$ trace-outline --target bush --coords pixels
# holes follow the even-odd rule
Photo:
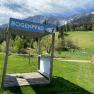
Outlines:
[[[0,50],[1,52],[5,52],[6,44],[5,40],[4,43],[3,41],[0,45]]]
[[[61,39],[59,39],[56,47],[57,52],[58,51],[68,51],[72,49],[73,50],[79,50],[80,48],[75,44],[74,44],[72,40],[68,38],[65,38],[65,44],[64,46]]]
[[[71,39],[67,39],[66,42],[66,47],[69,49],[79,49],[79,48],[76,44],[75,45]]]

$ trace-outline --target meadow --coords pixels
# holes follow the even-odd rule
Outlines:
[[[86,62],[69,62],[61,61],[57,59],[54,59],[53,68],[53,75],[52,82],[48,85],[35,85],[19,87],[15,87],[6,89],[1,89],[0,87],[0,94],[94,94],[94,63]],[[68,34],[68,38],[73,41],[73,43],[79,47],[80,49],[81,50],[77,50],[73,51],[74,50],[67,51],[55,52],[55,56],[58,57],[62,57],[62,60],[66,59],[79,60],[90,60],[90,57],[93,55],[94,51],[94,43],[93,45],[94,39],[94,32],[69,32]],[[7,73],[19,73],[32,72],[37,71],[37,59],[34,55],[34,57],[31,57],[31,61],[29,65],[28,60],[28,56],[22,55],[13,54],[9,54],[9,61],[7,69]],[[0,53],[0,84],[1,82],[2,72],[4,60],[4,53]]]
[[[67,34],[67,38],[66,36],[65,39],[71,41],[73,45],[74,45],[78,48],[80,49],[71,49],[68,51],[60,51],[56,52],[56,56],[59,57],[63,58],[64,59],[76,59],[80,60],[78,59],[83,60],[90,60],[91,56],[94,55],[94,32],[93,31],[91,32],[92,31],[87,32],[83,31],[84,32],[77,31],[79,32],[69,32],[65,33]]]
[[[53,74],[53,78],[51,84],[47,85],[41,85],[18,87],[11,88],[4,90],[5,89],[0,89],[0,94],[54,94],[52,93],[57,94],[94,94],[94,64],[90,63],[86,63],[72,62],[64,62],[56,60],[54,60]],[[18,73],[29,72],[36,71],[37,69],[37,59],[35,58],[31,58],[31,62],[29,65],[28,60],[28,58],[26,57],[15,55],[10,55],[9,57],[9,61],[7,71],[7,73]],[[3,64],[4,54],[0,54],[0,84],[1,82],[2,70]]]

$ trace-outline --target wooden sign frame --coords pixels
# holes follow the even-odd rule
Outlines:
[[[11,30],[13,30],[13,27],[11,28],[11,23],[9,24],[9,28],[7,29],[7,33],[6,33],[6,50],[5,50],[5,59],[4,59],[3,74],[2,74],[2,83],[1,83],[1,86],[3,88],[4,87],[4,80],[5,80],[6,72],[7,71],[7,64],[8,64],[9,45],[10,45],[10,34],[11,34]],[[55,42],[55,30],[53,29],[52,32],[49,33],[52,34],[52,48],[51,49],[53,50],[51,51],[51,63],[50,63],[51,65],[50,65],[51,67],[50,67],[50,77],[49,77],[49,81],[51,81],[52,78],[52,70],[53,70],[53,57],[54,57],[54,42]],[[40,47],[40,37],[38,39],[39,39],[38,42],[39,43],[39,46],[38,49],[39,49],[38,53],[40,57],[40,54],[41,54],[41,47]],[[38,63],[39,65],[38,65],[38,69],[40,65],[40,63]],[[39,62],[40,62],[40,58],[39,58]],[[42,32],[43,33],[43,31],[40,32],[41,33]],[[35,32],[35,35],[36,35],[36,32]],[[16,33],[18,35],[19,33]],[[21,33],[22,35],[24,34]],[[15,28],[14,30],[16,30]],[[11,22],[11,19],[10,19]],[[18,31],[18,28],[17,31]],[[13,19],[12,20],[13,20]],[[47,26],[47,25],[46,25]],[[52,27],[51,27],[52,28]],[[21,30],[22,31],[22,30]],[[15,31],[14,32],[15,32]],[[30,31],[31,32],[31,31]],[[13,32],[12,32],[13,33]]]

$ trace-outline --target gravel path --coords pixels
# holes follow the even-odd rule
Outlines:
[[[57,60],[70,62],[92,62],[89,60],[64,60],[61,58],[54,58]]]

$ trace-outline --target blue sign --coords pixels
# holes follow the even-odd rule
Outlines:
[[[31,22],[25,20],[21,20],[12,18],[10,18],[9,29],[12,29],[24,31],[37,32],[41,32],[41,33],[46,31],[51,33],[53,29],[57,28],[56,27],[55,25],[47,24],[43,24]]]

